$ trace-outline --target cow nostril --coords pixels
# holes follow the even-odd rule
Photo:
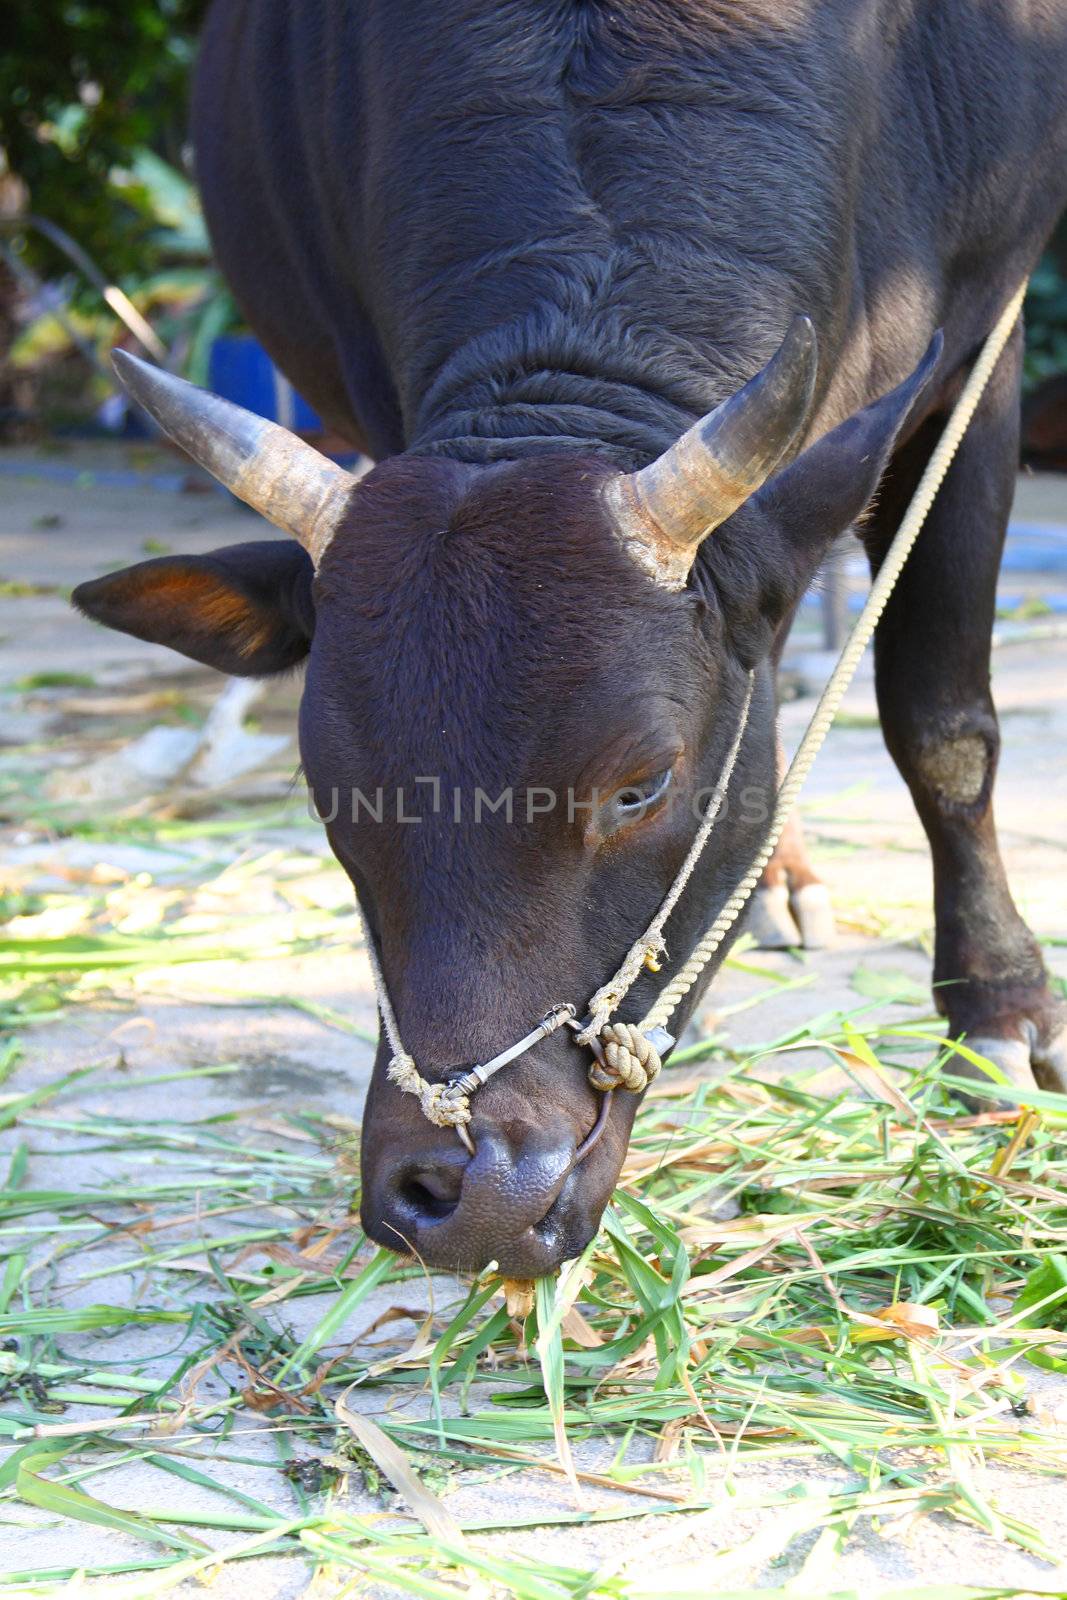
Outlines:
[[[451,1216],[458,1206],[460,1185],[458,1176],[450,1172],[436,1172],[431,1170],[410,1174],[400,1184],[400,1196],[422,1219],[439,1221]]]

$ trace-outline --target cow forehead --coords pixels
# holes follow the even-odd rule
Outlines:
[[[617,538],[601,496],[610,468],[564,456],[557,461],[522,462],[484,468],[443,460],[399,458],[376,467],[355,493],[344,528],[328,551],[317,582],[317,628],[325,651],[350,659],[360,674],[395,683],[426,678],[426,689],[457,690],[465,673],[487,681],[499,673],[498,690],[515,692],[533,676],[562,677],[618,672],[628,661],[634,676],[656,663],[672,633],[692,626],[692,597],[662,591],[634,564]]]
[[[576,772],[600,746],[661,724],[674,708],[698,701],[700,676],[692,651],[694,608],[691,597],[660,590],[635,567],[616,539],[599,498],[606,468],[565,458],[484,469],[435,460],[386,462],[357,491],[346,527],[324,562],[318,584],[317,624],[302,722],[308,738],[355,761],[363,751],[381,768],[431,770],[458,781],[507,783]]]
[[[571,605],[577,592],[585,592],[600,605],[662,605],[662,594],[625,551],[604,499],[604,489],[617,470],[596,457],[563,455],[489,465],[407,455],[379,463],[360,483],[353,494],[345,523],[328,551],[320,581],[325,589],[388,591],[429,562],[435,582],[451,582],[457,602],[468,596],[479,578],[503,586],[537,586],[545,601]]]

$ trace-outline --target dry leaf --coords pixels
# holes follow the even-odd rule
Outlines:
[[[372,1419],[352,1410],[347,1403],[349,1388],[335,1402],[335,1412],[339,1420],[350,1430],[432,1536],[454,1546],[465,1546],[467,1542],[461,1527],[437,1496],[428,1489],[414,1470],[405,1454]]]
[[[896,1302],[874,1313],[877,1320],[886,1324],[894,1332],[910,1338],[924,1338],[939,1330],[939,1317],[936,1309],[927,1305],[910,1302]]]
[[[592,1327],[583,1314],[573,1305],[564,1314],[561,1325],[563,1335],[586,1350],[600,1347],[605,1342],[600,1334]]]
[[[533,1280],[503,1278],[503,1290],[508,1316],[523,1322],[532,1312],[535,1301],[535,1286]]]
[[[783,1330],[783,1336],[790,1344],[819,1345],[827,1349],[833,1349],[836,1341],[834,1329],[828,1326],[816,1325],[807,1325]],[[753,1334],[740,1336],[736,1341],[736,1348],[753,1349],[769,1349],[778,1347],[776,1340],[764,1335]]]
[[[311,1280],[311,1275],[307,1273],[298,1273],[295,1277],[276,1284],[271,1288],[248,1302],[249,1305],[257,1309],[264,1306],[277,1303],[285,1299],[306,1282]]]
[[[239,1392],[242,1404],[250,1410],[259,1413],[267,1413],[280,1406],[299,1413],[305,1413],[309,1410],[293,1397],[277,1390],[249,1387]]]

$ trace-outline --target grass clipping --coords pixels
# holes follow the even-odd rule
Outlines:
[[[85,1568],[142,1594],[271,1548],[418,1594],[452,1594],[452,1580],[535,1597],[580,1593],[593,1574],[498,1553],[506,1519],[460,1518],[442,1503],[451,1490],[518,1467],[561,1480],[555,1522],[727,1507],[749,1463],[826,1460],[846,1470],[840,1489],[809,1497],[772,1523],[784,1546],[814,1527],[843,1542],[859,1519],[950,1515],[1051,1560],[1055,1530],[1039,1530],[998,1508],[985,1470],[997,1461],[1047,1474],[1067,1469],[1067,1447],[1027,1392],[1036,1368],[1067,1373],[1067,1214],[1061,1134],[1067,1106],[959,1115],[929,1065],[877,1100],[748,1077],[711,1086],[668,1076],[642,1112],[621,1184],[598,1239],[558,1278],[526,1287],[475,1278],[451,1304],[425,1305],[425,1281],[415,1265],[363,1246],[337,1184],[337,1128],[307,1113],[274,1112],[265,1136],[235,1115],[149,1124],[60,1107],[84,1082],[59,1081],[52,1097],[9,1095],[6,1110],[25,1141],[47,1127],[95,1150],[115,1179],[101,1190],[34,1191],[18,1146],[4,1198],[8,1251],[3,1279],[0,1423],[13,1448],[0,1472],[0,1494],[67,1521],[123,1531],[145,1554]],[[214,1510],[127,1507],[108,1498],[108,1475],[131,1459],[215,1490]],[[226,1463],[252,1412],[285,1443],[277,1458],[278,1492],[252,1502]],[[67,1284],[106,1283],[137,1269],[138,1302],[65,1305],[48,1283],[57,1262]],[[94,1358],[101,1332],[146,1339],[146,1359],[114,1367]],[[861,1062],[880,1043],[849,1021],[822,1043]],[[350,1484],[400,1495],[391,1515],[351,1509]],[[7,1572],[7,1585],[65,1583],[74,1566]],[[614,1596],[647,1593],[639,1563],[612,1579]],[[147,1336],[167,1324],[176,1341],[149,1359]],[[779,1491],[743,1503],[774,1506]],[[293,1314],[309,1298],[314,1318]]]
[[[790,1561],[809,1591],[831,1593],[834,1561],[858,1526],[911,1527],[929,1515],[978,1529],[1049,1561],[1064,1558],[1062,1528],[1036,1528],[998,1501],[997,1468],[1060,1477],[1067,1469],[1064,1429],[1043,1409],[1049,1381],[1067,1375],[1067,1098],[989,1083],[986,1112],[965,1114],[949,1092],[969,1051],[946,1047],[929,1022],[874,1027],[868,1007],[824,1015],[755,1049],[729,1052],[712,1039],[683,1050],[644,1101],[617,1193],[595,1241],[553,1282],[428,1279],[417,1264],[371,1249],[358,1231],[352,1124],[287,1102],[236,1110],[201,1093],[235,1069],[230,1062],[158,1075],[174,1086],[171,1118],[138,1116],[137,1092],[151,1083],[112,1061],[23,1086],[17,1036],[135,977],[142,988],[183,961],[254,963],[258,951],[351,938],[350,914],[311,899],[319,866],[296,848],[248,856],[238,871],[191,859],[186,886],[158,894],[159,922],[145,927],[145,885],[87,887],[81,924],[58,901],[19,907],[3,951],[8,984],[0,998],[0,1126],[7,1143],[0,1274],[0,1496],[6,1521],[45,1514],[55,1522],[51,1564],[0,1570],[0,1590],[48,1593],[80,1576],[106,1578],[109,1597],[160,1594],[265,1553],[312,1562],[337,1582],[443,1599],[473,1590],[550,1600],[737,1591]],[[694,1510],[724,1529],[724,1547],[686,1577],[669,1559]],[[227,884],[241,907],[258,881],[287,887],[283,922],[225,916]],[[645,1518],[630,1540],[614,1533],[596,1558],[566,1528]],[[821,1051],[834,1081],[786,1075],[794,1051]],[[759,1541],[728,1537],[734,1516],[764,1511]],[[496,1489],[504,1479],[535,1490],[535,1510]],[[715,1083],[689,1073],[695,1058],[718,1055]],[[210,889],[195,923],[168,922]],[[169,848],[185,849],[184,825],[173,825]],[[138,929],[117,927],[136,905]]]

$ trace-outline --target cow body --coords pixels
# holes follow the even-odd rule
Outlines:
[[[945,328],[948,371],[966,361],[1033,260],[1067,198],[1067,14],[1062,3],[895,0],[769,0],[746,6],[735,0],[462,0],[435,8],[389,0],[304,7],[281,0],[228,0],[214,10],[204,42],[194,129],[205,204],[223,267],[264,343],[325,418],[378,459],[411,448],[480,461],[504,455],[494,439],[587,440],[631,463],[647,460],[771,356],[791,310],[804,307],[820,334],[820,402],[811,430],[818,434],[911,370],[936,326]]]
[[[99,617],[233,670],[268,671],[309,655],[300,734],[307,777],[366,913],[407,1047],[430,1079],[491,1056],[528,1031],[553,1002],[586,1003],[648,922],[693,839],[695,799],[715,787],[751,674],[753,706],[723,819],[671,921],[665,974],[642,973],[624,1013],[636,1021],[741,875],[767,828],[775,787],[773,663],[792,611],[827,545],[880,492],[862,535],[877,567],[979,345],[1038,253],[1067,197],[1067,3],[1049,0],[453,0],[437,7],[400,0],[218,0],[205,32],[193,123],[205,206],[221,262],[249,319],[278,363],[328,422],[375,458],[315,576],[301,550],[246,545],[195,568],[162,561],[84,587],[78,602]],[[1018,1083],[1067,1085],[1067,1028],[1003,877],[991,815],[998,734],[987,675],[996,578],[1017,460],[1019,336],[998,368],[878,633],[877,670],[883,727],[931,839],[937,921],[935,976],[952,1032],[966,1032]],[[364,1220],[373,1236],[440,1264],[538,1275],[582,1247],[595,1228],[625,1151],[635,1100],[618,1094],[594,1150],[583,1160],[597,1112],[584,1053],[559,1033],[508,1067],[475,1098],[473,1158],[387,1081],[381,1047],[364,1117]],[[814,403],[779,469],[684,560],[682,590],[639,571],[612,506],[693,422],[761,370],[796,312],[810,315],[820,344]],[[359,826],[330,803],[338,791],[413,795],[419,778],[462,800]],[[472,813],[472,797],[516,794],[518,814]],[[690,804],[635,812],[628,795],[659,796],[665,785]],[[579,809],[522,807],[532,792],[582,797]],[[945,329],[941,364],[918,363],[936,327]]]

